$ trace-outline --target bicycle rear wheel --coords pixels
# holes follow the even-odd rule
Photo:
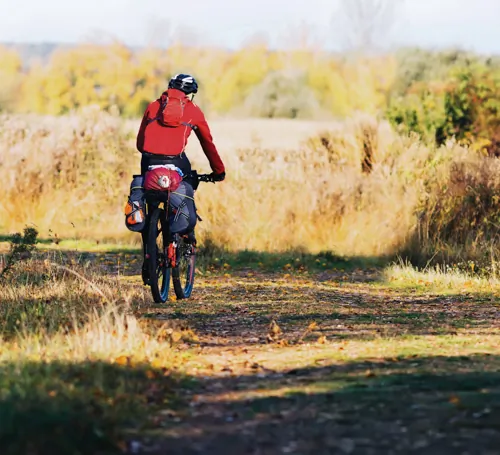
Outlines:
[[[190,297],[192,293],[194,285],[196,256],[195,246],[189,243],[186,243],[184,238],[178,235],[175,235],[174,240],[177,245],[176,252],[176,263],[172,270],[173,284],[176,296],[179,299],[185,299]]]
[[[148,262],[151,290],[155,303],[166,303],[168,296],[171,273],[171,269],[167,259],[167,249],[169,233],[169,229],[168,224],[164,210],[158,208],[152,213],[149,224],[148,241],[147,246]]]

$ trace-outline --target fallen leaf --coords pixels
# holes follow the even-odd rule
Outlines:
[[[173,343],[175,343],[181,340],[182,337],[182,333],[178,331],[173,331],[170,336]]]
[[[317,342],[319,344],[325,344],[327,340],[326,336],[322,335],[323,336],[318,337]]]
[[[281,328],[279,326],[274,319],[272,321],[269,328],[269,333],[275,335],[281,334],[282,332]]]
[[[310,332],[318,328],[318,327],[317,323],[313,321],[314,322],[311,322],[302,334],[297,341],[299,342],[299,343],[303,341],[306,336],[310,334]]]
[[[374,371],[372,370],[368,370],[365,372],[365,376],[368,377],[375,377],[376,375]]]
[[[281,329],[275,320],[272,320],[270,324],[268,334],[266,338],[266,339],[268,343],[272,343],[279,340],[283,331]]]
[[[272,343],[276,341],[275,337],[273,335],[269,334],[268,334],[266,338],[267,343]]]

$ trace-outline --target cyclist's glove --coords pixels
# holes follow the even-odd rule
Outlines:
[[[223,172],[219,174],[214,172],[212,172],[211,175],[212,180],[215,182],[220,182],[224,180],[225,178],[225,172]]]

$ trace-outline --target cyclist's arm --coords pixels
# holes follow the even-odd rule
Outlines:
[[[137,150],[142,153],[144,150],[145,130],[148,123],[149,114],[151,105],[151,103],[146,110],[143,117],[138,133],[136,143]]]
[[[210,129],[203,113],[199,109],[199,116],[198,120],[196,124],[195,132],[199,140],[203,150],[206,156],[209,161],[212,171],[217,174],[222,174],[225,172],[225,168],[221,158],[213,141]]]

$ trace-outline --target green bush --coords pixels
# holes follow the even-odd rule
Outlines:
[[[437,132],[445,120],[445,109],[444,100],[445,96],[441,87],[437,85],[418,84],[413,88],[412,92],[400,97],[392,99],[387,110],[386,115],[388,119],[396,128],[399,132],[403,133],[416,132],[429,143],[435,140]]]
[[[458,73],[454,82],[446,92],[444,101],[445,117],[444,121],[436,131],[436,140],[438,144],[442,144],[448,139],[452,137],[479,150],[484,149],[489,155],[500,156],[500,72],[491,72],[486,68],[482,67],[477,69],[462,71]]]
[[[393,93],[394,97],[405,96],[415,84],[422,83],[426,84],[436,81],[446,81],[451,73],[457,70],[461,70],[478,65],[482,65],[491,70],[500,69],[500,57],[495,57],[485,56],[457,49],[453,49],[436,52],[434,51],[416,48],[406,48],[399,50],[396,54],[397,64],[398,69],[395,83],[393,87]]]
[[[27,227],[24,230],[23,234],[17,233],[12,236],[10,240],[10,250],[7,256],[5,265],[1,271],[0,269],[0,281],[6,277],[16,264],[31,257],[32,252],[35,250],[37,242],[38,232],[35,228]]]
[[[462,144],[470,146],[473,150],[484,151],[489,155],[500,156],[500,70],[492,70],[486,66],[470,65],[469,66],[452,72],[445,82],[423,83],[414,83],[405,95],[392,98],[387,111],[387,116],[391,123],[404,133],[416,132],[429,141],[433,141],[440,146],[453,137]]]

